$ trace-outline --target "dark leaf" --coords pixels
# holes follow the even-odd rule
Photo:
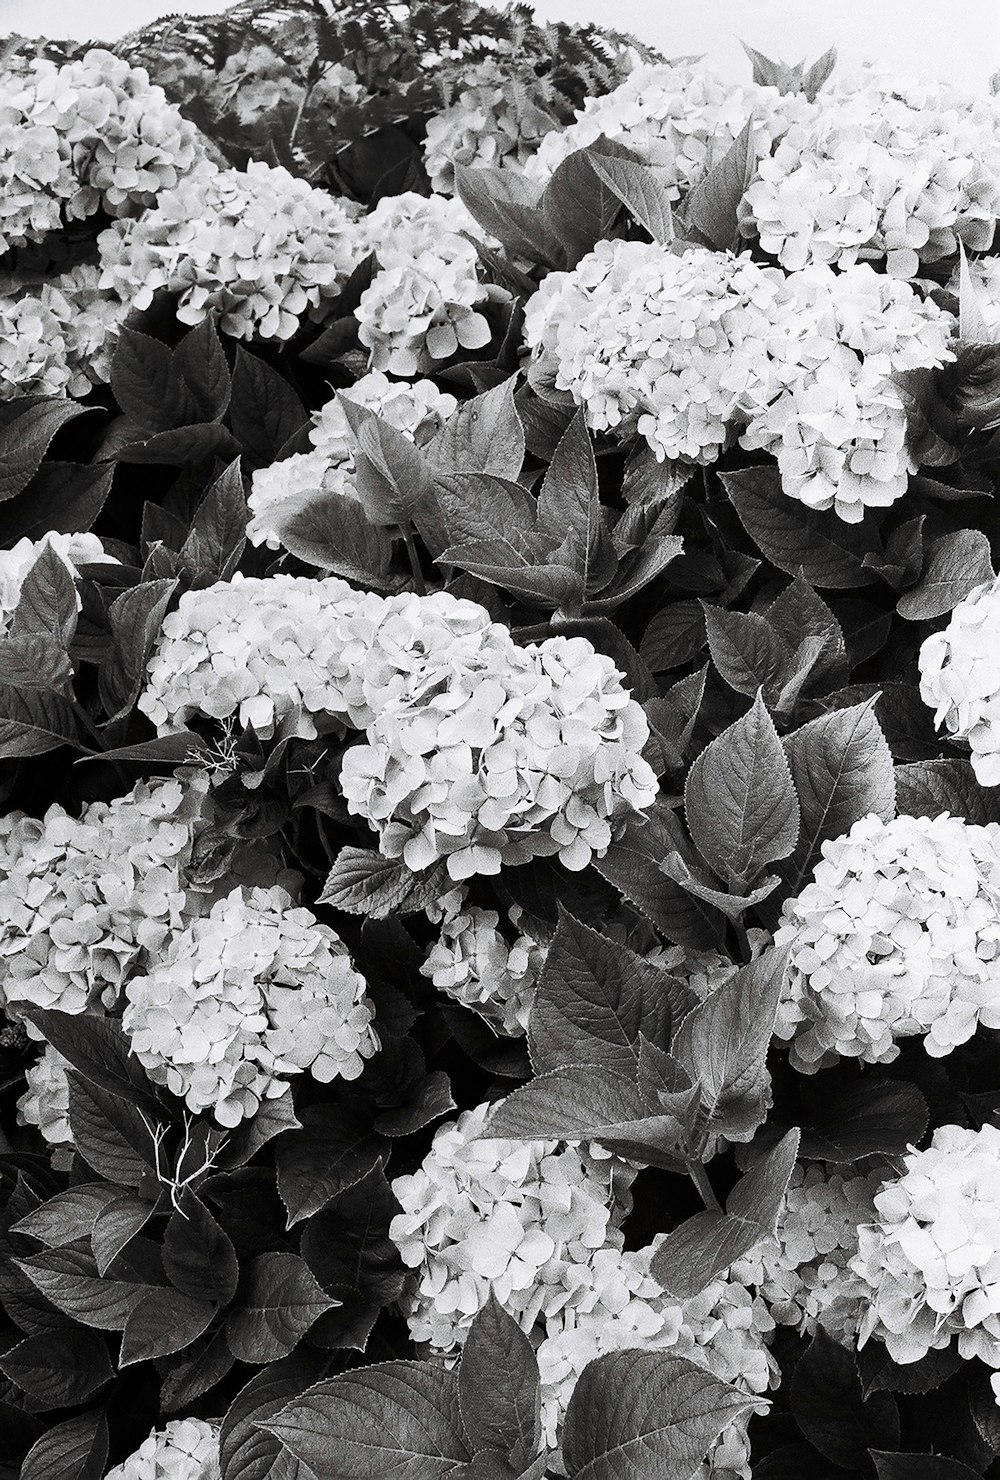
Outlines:
[[[956,1460],[938,1455],[924,1454],[892,1453],[873,1449],[869,1452],[875,1464],[878,1480],[979,1480],[979,1472]]]
[[[227,1319],[226,1336],[231,1350],[238,1360],[257,1364],[275,1361],[291,1353],[300,1339],[323,1313],[338,1304],[321,1289],[305,1261],[295,1254],[275,1252],[259,1255],[246,1270],[237,1301]]]
[[[193,575],[213,581],[225,581],[232,577],[245,547],[248,510],[238,458],[228,466],[208,490],[196,513],[189,533],[180,552],[182,563]]]
[[[380,1166],[376,1166],[359,1182],[329,1201],[324,1209],[308,1221],[302,1237],[301,1254],[323,1288],[345,1302],[345,1310],[352,1294],[355,1298],[355,1318],[360,1307],[371,1313],[372,1321],[380,1309],[401,1297],[408,1275],[388,1231],[392,1218],[402,1211]],[[323,1331],[329,1336],[331,1324],[340,1327],[339,1312],[335,1309],[322,1318]]]
[[[186,1188],[179,1197],[178,1204],[170,1216],[163,1238],[163,1266],[168,1279],[182,1293],[195,1299],[225,1305],[231,1300],[236,1290],[239,1271],[235,1253],[231,1241],[204,1204],[190,1189]]]
[[[754,613],[733,612],[703,603],[705,628],[712,660],[721,677],[731,688],[744,695],[755,695],[760,688],[769,694],[776,693],[776,686],[786,674],[793,653],[778,631],[767,618]]]
[[[48,690],[20,689],[10,684],[0,683],[0,758],[11,759],[44,754],[65,745],[80,749],[76,717],[67,699]]]
[[[74,1247],[48,1250],[16,1262],[38,1290],[59,1310],[86,1325],[101,1330],[121,1330],[149,1287],[138,1283],[99,1277],[93,1256]]]
[[[358,501],[342,494],[325,491],[314,495],[304,495],[283,505],[288,512],[281,515],[277,532],[284,547],[306,563],[382,590],[399,588],[403,578],[390,574],[392,540],[386,530],[371,523]]]
[[[904,1081],[866,1078],[861,1083],[827,1090],[819,1101],[821,1109],[807,1114],[802,1133],[802,1154],[804,1158],[837,1163],[854,1162],[871,1155],[901,1156],[922,1138],[928,1123],[927,1106],[917,1087]]]
[[[203,421],[197,400],[187,385],[168,345],[126,326],[120,331],[111,366],[111,386],[117,404],[141,434],[147,435],[170,431]]]
[[[819,1327],[806,1351],[796,1365],[791,1384],[791,1410],[803,1434],[826,1458],[849,1469],[864,1467],[870,1448],[892,1447],[899,1440],[899,1423],[895,1403],[886,1393],[876,1393],[864,1398],[854,1356]]]
[[[42,1332],[29,1336],[6,1351],[0,1360],[0,1370],[30,1396],[41,1410],[76,1406],[84,1402],[114,1375],[105,1340],[96,1332],[73,1328]]]
[[[173,352],[173,364],[197,408],[197,415],[192,419],[201,422],[211,422],[221,419],[229,405],[231,382],[225,353],[212,316],[208,316],[184,336]]]
[[[314,1476],[262,1425],[291,1399],[301,1394],[310,1384],[316,1375],[313,1363],[305,1355],[297,1354],[263,1370],[243,1388],[231,1405],[222,1422],[219,1449],[222,1480],[314,1480]]]
[[[361,1180],[388,1151],[388,1143],[359,1117],[355,1117],[334,1105],[316,1105],[302,1111],[302,1128],[286,1132],[277,1143],[276,1160],[279,1192],[287,1210],[289,1228],[318,1211],[333,1197]]]
[[[108,1452],[108,1434],[106,1417],[98,1410],[74,1416],[46,1430],[29,1451],[21,1466],[19,1480],[99,1480],[104,1473]]]
[[[10,403],[0,429],[0,503],[9,500],[22,492],[38,471],[50,443],[62,426],[87,411],[87,407],[73,400],[27,398]]]
[[[253,469],[269,465],[275,461],[283,448],[308,422],[308,415],[299,397],[287,380],[264,360],[237,343],[229,411],[230,426],[248,466]]]
[[[209,1301],[195,1299],[175,1289],[166,1287],[146,1287],[141,1299],[129,1313],[123,1332],[119,1361],[120,1369],[140,1362],[170,1355],[182,1351],[203,1334],[215,1313],[216,1307]]]
[[[35,1008],[28,1014],[46,1040],[83,1076],[97,1086],[154,1114],[159,1110],[142,1067],[131,1053],[129,1040],[120,1025],[112,1019],[94,1014],[77,1015]]]
[[[818,513],[784,493],[778,469],[770,466],[760,466],[737,472],[719,474],[743,525],[766,557],[779,569],[792,576],[801,576],[815,586],[838,589],[870,585],[878,578],[876,572],[864,565],[863,556],[878,548],[876,536],[863,525],[848,525],[833,513]]]
[[[72,1067],[68,1072],[70,1125],[75,1146],[90,1166],[112,1182],[129,1187],[138,1187],[146,1175],[156,1164],[155,1145],[148,1123],[137,1106],[89,1080]]]
[[[990,539],[978,529],[964,529],[944,535],[930,547],[930,558],[919,585],[899,598],[896,611],[907,620],[919,621],[937,618],[950,612],[976,587],[993,580]]]
[[[965,759],[954,758],[918,762],[895,767],[896,803],[899,815],[934,818],[946,812],[978,826],[999,819],[988,799],[988,795],[976,780],[970,763]]]
[[[662,804],[655,804],[644,821],[630,823],[620,839],[613,842],[607,854],[595,862],[596,869],[673,942],[691,949],[710,949],[720,944],[724,928],[724,918],[715,910],[694,898],[661,870],[663,857],[678,847],[678,829],[673,813]]]
[[[111,488],[114,468],[65,462],[43,462],[23,493],[0,508],[0,544],[10,547],[22,538],[39,539],[49,532],[74,533],[89,530],[102,510]]]
[[[459,1369],[459,1401],[465,1435],[474,1452],[491,1448],[511,1457],[517,1470],[527,1465],[538,1448],[541,1435],[539,1372],[533,1347],[517,1322],[507,1314],[492,1295],[474,1319],[467,1336]]]
[[[748,122],[723,158],[711,168],[706,176],[693,187],[687,199],[685,213],[686,217],[708,244],[721,251],[730,251],[738,246],[740,239],[738,211],[756,165],[752,123]]]
[[[44,634],[63,648],[68,648],[76,628],[78,607],[75,581],[65,561],[47,543],[25,576],[19,592],[17,605],[12,616],[9,630],[13,636]]]
[[[160,1411],[168,1415],[182,1412],[215,1387],[230,1371],[235,1361],[225,1339],[224,1330],[208,1334],[189,1347],[185,1353],[169,1363],[160,1391]]]

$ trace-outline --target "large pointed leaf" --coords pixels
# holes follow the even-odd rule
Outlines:
[[[7,683],[0,683],[0,758],[12,759],[43,754],[67,744],[81,749],[76,718],[68,700],[48,690],[19,688]]]
[[[89,409],[73,399],[26,399],[10,403],[0,424],[0,502],[6,501],[21,493],[38,470],[49,444],[60,428]]]
[[[793,576],[801,575],[813,585],[840,590],[869,585],[878,579],[877,573],[863,563],[865,555],[879,552],[878,535],[863,525],[846,524],[832,512],[822,513],[810,509],[784,492],[777,467],[761,466],[719,475],[746,531],[754,539],[762,552],[777,568]]]
[[[250,1363],[272,1362],[288,1355],[317,1319],[338,1303],[322,1290],[308,1266],[299,1256],[290,1253],[272,1252],[259,1255],[250,1265],[226,1325],[227,1341],[236,1359]]]
[[[510,1456],[517,1466],[527,1465],[537,1449],[541,1435],[538,1363],[531,1343],[516,1321],[506,1313],[492,1295],[473,1321],[464,1346],[459,1373],[459,1400],[466,1437],[475,1451],[492,1448]]]
[[[645,819],[630,823],[621,837],[613,843],[605,856],[595,862],[596,869],[673,942],[691,949],[709,949],[720,946],[725,927],[724,918],[716,910],[696,899],[664,873],[661,867],[662,860],[681,845],[682,837],[673,812],[663,803],[656,803]]]
[[[755,168],[756,160],[752,123],[748,121],[726,154],[691,191],[686,202],[686,217],[708,244],[723,252],[738,247],[740,237],[738,217],[738,210]]]
[[[281,507],[276,530],[283,547],[306,563],[380,590],[396,589],[403,584],[403,577],[391,574],[392,540],[386,530],[372,523],[356,500],[340,493],[324,491],[287,500]]]
[[[674,172],[669,168],[603,153],[597,145],[587,150],[588,161],[595,174],[611,189],[636,221],[648,231],[655,241],[667,246],[674,238],[674,223],[670,205],[670,188],[675,182]]]
[[[598,592],[610,581],[617,567],[617,554],[605,521],[599,495],[596,461],[583,413],[579,411],[571,422],[557,447],[543,482],[538,502],[538,525],[547,535],[552,556],[570,565],[580,576],[581,595],[592,590]]]
[[[491,389],[461,404],[425,450],[427,458],[442,472],[481,472],[511,480],[518,479],[526,453],[524,430],[514,398],[516,378],[512,376]]]

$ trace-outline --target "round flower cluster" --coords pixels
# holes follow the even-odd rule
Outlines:
[[[390,598],[356,591],[337,577],[317,579],[279,575],[263,579],[237,575],[231,581],[183,594],[176,611],[166,616],[138,706],[164,734],[183,728],[193,714],[221,720],[237,714],[241,725],[252,725],[263,739],[280,732],[314,739],[319,731],[344,724],[363,729],[374,718],[374,707],[395,698],[399,689],[416,684],[441,660],[482,644],[481,632],[492,625],[485,609],[442,592],[420,597],[408,592]]]
[[[18,1124],[37,1127],[46,1142],[56,1148],[72,1146],[73,1140],[69,1117],[69,1083],[67,1077],[68,1061],[46,1042],[40,1055],[25,1071],[26,1089],[17,1102]]]
[[[473,1319],[492,1293],[526,1331],[573,1300],[595,1251],[610,1245],[620,1251],[623,1239],[617,1230],[628,1209],[627,1189],[634,1174],[618,1159],[553,1141],[511,1141],[483,1135],[492,1106],[483,1104],[440,1127],[419,1170],[393,1179],[392,1189],[403,1210],[392,1219],[389,1232],[405,1264],[418,1274],[403,1303],[413,1340],[428,1343],[437,1354],[452,1354],[461,1343]]]
[[[739,209],[743,232],[758,237],[762,249],[793,271],[815,261],[845,267],[867,260],[883,265],[891,277],[914,278],[923,265],[954,255],[960,242],[974,251],[989,248],[1000,211],[1000,105],[995,98],[976,100],[945,84],[899,83],[870,72],[831,90],[784,134],[773,151],[762,156]]]
[[[353,497],[355,440],[338,393],[314,415],[309,437],[315,451],[296,454],[254,472],[248,501],[252,517],[246,533],[253,544],[279,549],[281,516],[295,511],[307,499],[325,490]],[[393,382],[377,370],[360,378],[343,395],[353,403],[371,410],[420,446],[444,423],[457,407],[456,399],[425,378],[409,383]]]
[[[340,785],[350,811],[365,818],[379,830],[381,851],[417,871],[446,856],[450,878],[458,880],[543,856],[558,855],[565,867],[578,871],[606,852],[625,817],[652,804],[658,791],[655,775],[642,756],[649,729],[642,708],[631,698],[614,663],[583,638],[553,638],[519,649],[504,626],[490,623],[460,652],[432,654],[424,676],[381,702],[362,744],[346,751]]]
[[[0,399],[29,395],[84,397],[96,386],[109,381],[111,359],[120,326],[128,308],[111,293],[99,288],[100,269],[89,265],[80,265],[46,280],[10,278],[0,280]]]
[[[920,693],[924,702],[935,709],[935,725],[944,724],[951,735],[969,741],[973,770],[980,785],[991,787],[1000,784],[1000,579],[976,587],[954,609],[946,628],[926,638],[919,652]]]
[[[69,221],[83,219],[101,210],[116,218],[153,206],[161,192],[171,189],[203,159],[196,131],[167,100],[162,88],[151,84],[147,73],[101,49],[91,49],[82,58],[61,65],[39,58],[5,60],[0,79],[0,253],[27,241],[40,241]]]
[[[50,532],[35,542],[25,536],[9,549],[0,551],[0,637],[7,630],[19,600],[23,581],[46,548],[52,550],[65,564],[71,575],[77,576],[76,566],[91,564],[118,563],[114,558],[106,553],[100,539],[91,533],[69,534]]]
[[[905,491],[908,475],[916,466],[906,450],[907,418],[904,400],[891,377],[911,369],[941,366],[949,357],[954,318],[905,284],[881,277],[865,264],[840,273],[822,266],[789,276],[741,257],[690,247],[679,254],[657,244],[603,241],[569,273],[550,273],[526,306],[525,337],[540,363],[553,369],[556,389],[570,392],[595,430],[617,428],[643,436],[658,457],[711,464],[737,435],[747,449],[761,448],[777,456],[784,492],[816,509],[832,509],[847,522],[858,522],[867,506],[888,506]]]
[[[379,267],[355,310],[359,340],[369,351],[370,368],[408,377],[430,373],[437,362],[450,358],[459,349],[476,350],[488,344],[493,333],[480,308],[502,295],[500,290],[478,280],[478,249],[465,233],[481,234],[461,201],[437,195],[427,198],[408,192],[382,199],[364,221],[361,232]]]
[[[934,819],[900,816],[886,824],[873,814],[858,821],[844,837],[825,843],[811,882],[784,906],[774,944],[790,946],[790,968],[777,1014],[776,1035],[789,1043],[792,1065],[808,1074],[844,1056],[872,1063],[887,1063],[898,1055],[897,1039],[922,1034],[926,1052],[939,1058],[970,1038],[979,1024],[1000,1028],[1000,999],[994,986],[1000,949],[1000,825],[976,826],[945,814]]]
[[[134,976],[127,984],[123,1025],[135,1054],[154,1082],[163,1084],[195,1113],[211,1111],[220,1125],[231,1126],[256,1113],[262,1099],[278,1097],[288,1089],[288,1077],[308,1070],[318,1082],[357,1078],[378,1047],[364,984],[339,937],[304,908],[291,908],[290,897],[278,887],[233,891],[171,939],[144,976]]]
[[[547,1320],[537,1352],[542,1393],[542,1424],[545,1443],[557,1446],[569,1400],[580,1374],[589,1362],[609,1352],[635,1348],[671,1352],[703,1367],[720,1381],[736,1385],[757,1398],[777,1383],[778,1371],[764,1344],[774,1325],[764,1302],[742,1283],[729,1278],[718,1278],[696,1297],[679,1303],[666,1295],[649,1270],[660,1239],[651,1245],[631,1253],[610,1246],[595,1252],[567,1304]],[[750,1480],[750,1449],[747,1431],[748,1417],[730,1425],[691,1480]]]
[[[926,1151],[911,1151],[904,1159],[905,1170],[898,1180],[886,1182],[876,1197],[873,1223],[859,1228],[859,1250],[850,1267],[866,1283],[869,1302],[859,1330],[862,1345],[872,1334],[883,1340],[893,1360],[904,1364],[920,1360],[929,1350],[947,1348],[954,1338],[962,1359],[980,1358],[987,1366],[1000,1369],[1000,1130],[986,1123],[978,1132],[949,1124],[936,1130]]]
[[[877,1172],[865,1177],[828,1169],[819,1164],[797,1164],[793,1171],[778,1223],[777,1237],[766,1240],[731,1268],[728,1278],[756,1291],[766,1303],[775,1322],[809,1334],[819,1325],[838,1340],[853,1342],[869,1298],[868,1286],[849,1266],[858,1251],[858,1228],[873,1220],[874,1196],[883,1179]]]
[[[526,1032],[537,984],[547,953],[547,946],[528,934],[519,934],[512,944],[499,929],[499,913],[471,906],[445,921],[421,968],[421,973],[450,998],[476,1011],[503,1036],[521,1036]]]
[[[201,1419],[188,1418],[169,1422],[162,1429],[154,1431],[130,1457],[107,1472],[106,1480],[221,1480],[218,1434],[217,1427]]]
[[[109,1006],[143,953],[156,954],[185,919],[184,875],[204,807],[204,784],[167,779],[139,782],[127,796],[87,805],[78,819],[54,804],[41,820],[15,812],[0,817],[0,1002],[10,1017],[29,1006],[80,1014],[100,995]]]
[[[669,201],[677,201],[723,157],[750,119],[757,155],[769,153],[773,143],[795,119],[809,116],[812,110],[802,94],[780,93],[776,87],[727,83],[697,62],[638,65],[618,88],[602,96],[587,98],[575,121],[566,128],[546,134],[534,156],[524,164],[527,175],[545,181],[567,157],[604,139],[614,140],[665,172],[660,186]]]
[[[217,311],[221,330],[235,337],[290,338],[307,312],[317,315],[336,294],[364,252],[353,208],[278,167],[254,160],[245,170],[221,169],[207,162],[172,189],[162,192],[155,207],[137,220],[119,221],[99,236],[102,287],[111,289],[134,309],[148,308],[159,289],[178,295],[176,315],[181,323],[195,325]]]
[[[540,89],[511,79],[509,70],[491,59],[469,68],[456,99],[428,120],[424,148],[424,163],[434,191],[450,196],[455,190],[455,166],[478,168],[502,167],[520,170],[537,149],[543,137],[557,127],[557,120],[544,104]]]

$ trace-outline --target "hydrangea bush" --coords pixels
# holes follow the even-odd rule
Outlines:
[[[218,17],[168,18],[110,48],[12,38],[0,70],[0,1480],[828,1480],[993,1480],[1000,1475],[1000,578],[1000,98],[825,57],[791,67],[752,50],[742,83],[596,27],[543,26],[522,6],[246,0]]]

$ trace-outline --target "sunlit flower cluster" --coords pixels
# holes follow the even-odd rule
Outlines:
[[[184,874],[203,809],[204,785],[170,779],[139,782],[126,796],[86,805],[78,819],[54,804],[41,820],[16,812],[0,817],[0,1002],[10,1016],[27,1007],[54,1008],[70,1013],[82,1013],[95,998],[113,1002],[129,973],[149,955],[161,951],[172,932],[182,927],[185,915]]]
[[[68,1061],[46,1042],[41,1053],[25,1070],[26,1091],[17,1100],[18,1124],[37,1127],[47,1144],[55,1148],[72,1146],[72,1133],[69,1118],[69,1084],[67,1076]]]
[[[390,1224],[390,1235],[406,1265],[418,1273],[403,1303],[412,1337],[441,1354],[453,1353],[491,1292],[526,1331],[575,1299],[595,1251],[610,1245],[619,1251],[623,1240],[617,1230],[627,1211],[627,1190],[633,1173],[619,1160],[552,1141],[513,1141],[483,1136],[491,1106],[483,1104],[442,1126],[435,1134],[432,1146],[417,1172],[396,1177],[391,1185],[402,1209]]]
[[[407,377],[427,374],[459,349],[480,350],[490,341],[492,330],[481,309],[500,292],[478,279],[478,248],[465,232],[481,239],[481,231],[460,201],[438,195],[427,198],[409,192],[381,200],[364,220],[361,234],[376,258],[378,269],[355,311],[360,342],[369,350],[369,368]]]
[[[320,1082],[357,1078],[378,1046],[364,984],[339,937],[304,908],[292,908],[289,896],[280,888],[234,891],[172,938],[147,971],[128,981],[123,1022],[134,1052],[154,1082],[164,1084],[196,1113],[210,1111],[221,1125],[232,1126],[255,1114],[262,1100],[286,1093],[290,1076],[307,1071]]]
[[[476,1011],[503,1036],[520,1036],[526,1032],[536,988],[547,952],[547,945],[526,933],[517,933],[512,942],[500,929],[499,913],[471,905],[444,923],[420,970],[440,990],[459,1003]]]
[[[683,62],[639,65],[617,89],[602,96],[587,98],[575,121],[566,128],[547,134],[535,155],[525,165],[527,175],[546,180],[566,157],[599,141],[602,137],[619,143],[662,170],[661,187],[669,200],[677,201],[723,157],[749,120],[757,153],[766,153],[793,120],[810,115],[811,108],[801,94],[780,93],[776,87],[727,83],[700,63]]]
[[[424,145],[424,163],[434,191],[449,195],[455,191],[455,167],[520,169],[536,151],[542,138],[557,126],[555,116],[543,104],[540,91],[510,78],[509,69],[490,59],[468,68],[457,96],[448,106],[428,120]]]
[[[160,289],[177,295],[176,316],[181,323],[195,325],[215,311],[221,329],[232,337],[289,339],[305,314],[316,314],[335,296],[364,251],[355,222],[356,210],[280,167],[253,160],[244,170],[220,169],[206,162],[175,188],[162,192],[155,207],[136,220],[119,221],[99,236],[103,284],[136,309],[147,308]]]
[[[972,98],[945,84],[902,83],[869,71],[851,82],[829,88],[807,116],[793,123],[772,153],[762,157],[740,207],[742,229],[791,271],[816,261],[846,267],[865,260],[883,264],[891,276],[913,279],[924,265],[955,254],[961,241],[970,250],[988,249],[1000,211],[1000,105],[995,98]]]
[[[81,58],[61,65],[39,58],[6,60],[0,73],[0,252],[28,241],[40,241],[69,222],[86,218],[101,210],[117,218],[153,205],[161,193],[175,187],[203,157],[197,133],[141,68],[135,68],[103,49],[91,49]]]
[[[968,741],[973,769],[980,785],[992,787],[1000,784],[1000,579],[978,586],[956,605],[945,628],[925,639],[919,655],[921,699],[935,711],[935,725],[944,725],[951,736]]]
[[[127,307],[113,294],[99,287],[100,269],[89,265],[80,265],[42,281],[12,277],[0,280],[0,399],[29,395],[82,397],[109,380],[111,357]]]
[[[428,677],[381,704],[367,730],[366,743],[347,750],[340,783],[348,807],[378,828],[381,850],[417,871],[446,856],[450,876],[457,880],[555,854],[567,868],[578,870],[605,853],[627,816],[650,805],[657,794],[656,778],[641,754],[649,734],[646,718],[611,661],[583,638],[553,638],[520,649],[502,625],[484,627],[478,647],[467,645],[459,656],[432,654]]]
[[[868,1287],[849,1265],[858,1250],[858,1226],[873,1221],[874,1196],[883,1179],[879,1173],[863,1176],[826,1167],[816,1163],[795,1166],[778,1221],[777,1236],[763,1242],[731,1268],[728,1277],[756,1290],[767,1305],[774,1322],[811,1334],[819,1325],[838,1340],[853,1341],[870,1295]]]
[[[907,450],[907,405],[892,376],[915,368],[940,366],[949,358],[954,319],[931,301],[862,265],[838,274],[823,266],[789,276],[742,258],[694,247],[677,253],[654,243],[602,242],[569,273],[550,273],[527,305],[525,335],[540,362],[553,368],[556,390],[569,391],[595,430],[616,429],[643,437],[658,457],[710,464],[738,437],[744,448],[770,451],[777,459],[785,492],[815,509],[832,509],[847,522],[858,522],[868,506],[886,506],[900,497],[916,464]]]
[[[170,1421],[161,1429],[153,1431],[133,1454],[107,1472],[106,1480],[221,1480],[218,1427],[197,1417]]]
[[[117,564],[113,557],[107,554],[100,539],[91,533],[66,534],[51,531],[36,542],[25,536],[9,549],[0,551],[0,636],[6,631],[18,603],[25,578],[46,548],[58,555],[72,575],[76,575],[78,566],[107,563]]]
[[[798,896],[785,902],[775,944],[790,946],[790,968],[777,1018],[776,1035],[790,1044],[791,1061],[801,1072],[812,1072],[842,1056],[872,1063],[889,1062],[898,1055],[897,1039],[922,1034],[926,1052],[939,1058],[971,1037],[979,1024],[1000,1028],[1000,1003],[994,983],[1000,951],[1000,826],[976,826],[946,815],[932,819],[901,816],[887,823],[872,815],[858,821],[845,836],[824,844],[822,859]]]
[[[951,1124],[936,1129],[927,1150],[910,1152],[904,1159],[904,1172],[876,1193],[874,1220],[859,1229],[859,1250],[850,1267],[867,1285],[869,1304],[861,1325],[862,1342],[874,1335],[884,1341],[891,1357],[900,1364],[918,1361],[930,1350],[948,1347],[954,1339],[962,1359],[980,1358],[987,1366],[1000,1369],[1000,1130],[986,1123],[978,1132]]]
[[[299,508],[303,500],[324,491],[353,496],[355,439],[338,393],[313,415],[309,438],[314,450],[296,454],[254,472],[248,501],[252,517],[247,532],[252,543],[280,549],[279,527],[283,517]],[[343,395],[353,403],[369,409],[414,441],[422,445],[448,418],[458,406],[455,398],[426,379],[403,383],[390,381],[382,372],[374,371],[357,380]]]

